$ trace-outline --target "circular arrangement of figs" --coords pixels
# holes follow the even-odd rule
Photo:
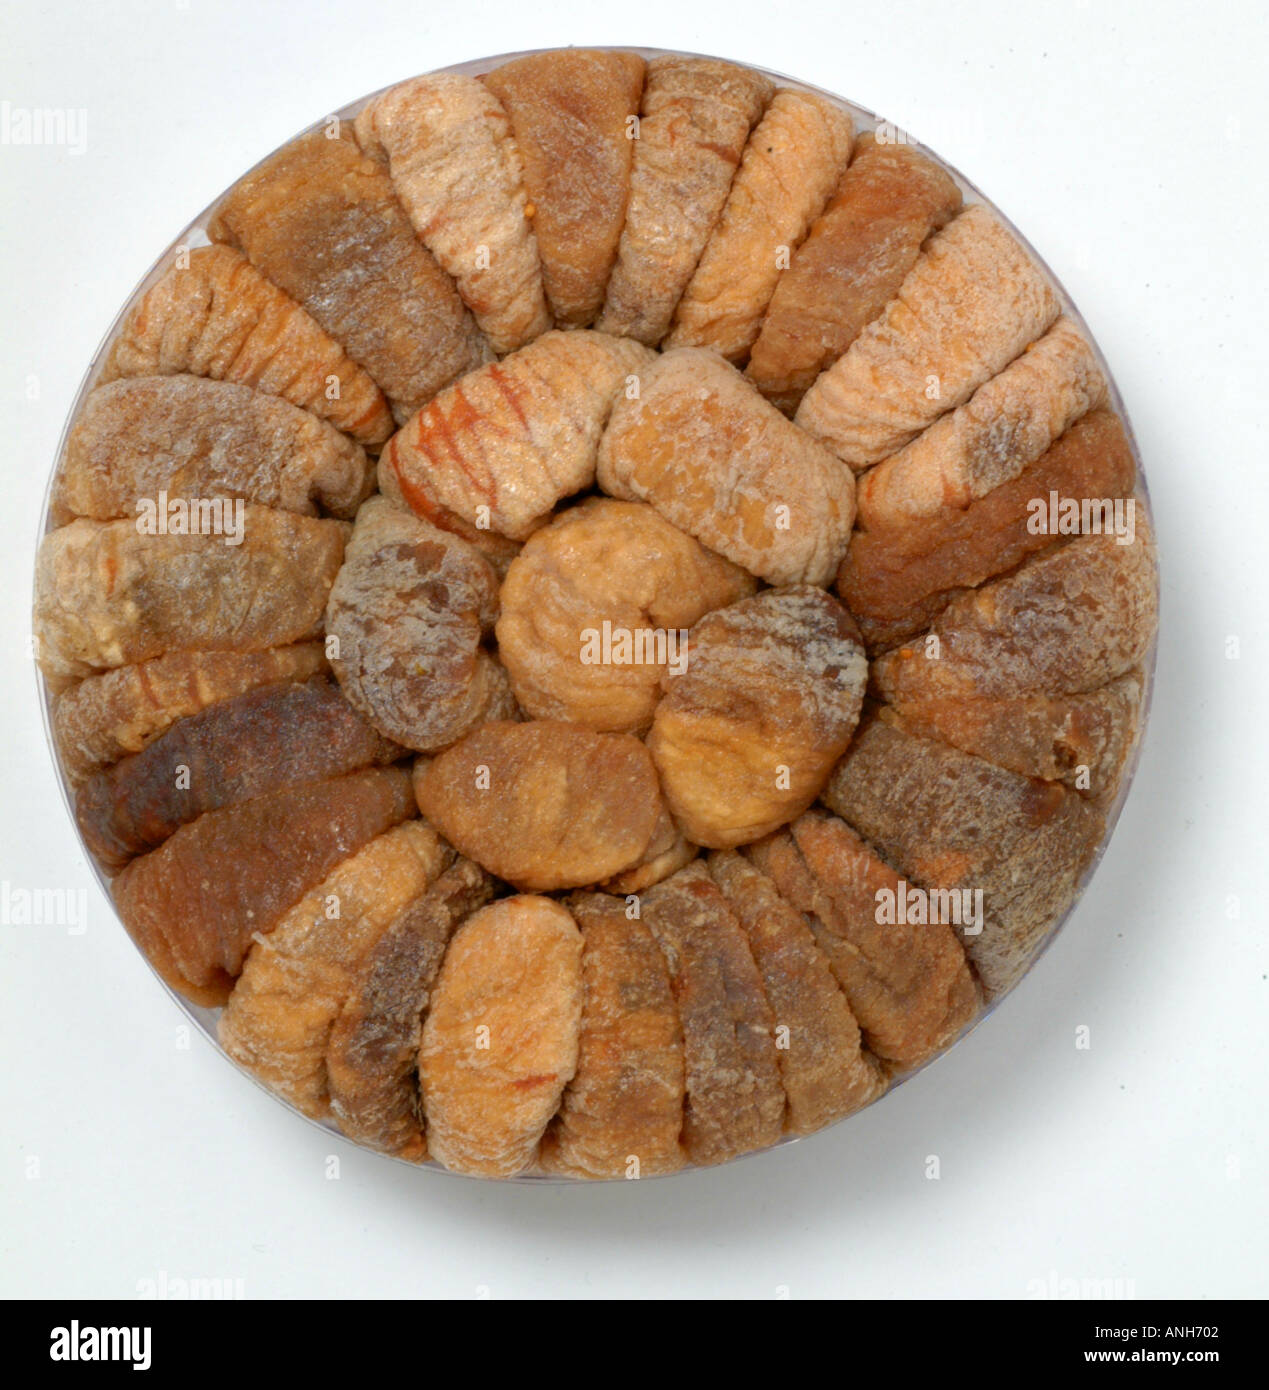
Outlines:
[[[1154,546],[1130,443],[1092,346],[1022,242],[927,153],[884,127],[862,133],[841,103],[718,59],[573,49],[522,56],[478,77],[445,72],[408,81],[283,148],[227,193],[206,226],[209,245],[181,247],[127,315],[67,437],[36,567],[35,630],[57,750],[85,845],[109,877],[120,918],[161,978],[193,1004],[218,1009],[223,1049],[289,1104],[375,1151],[485,1177],[636,1178],[721,1162],[847,1117],[952,1043],[1019,978],[1071,904],[1105,839],[1138,735],[1157,614]]]

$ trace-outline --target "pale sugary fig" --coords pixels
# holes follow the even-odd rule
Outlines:
[[[963,405],[936,421],[921,435],[861,478],[857,494],[860,526],[867,531],[915,526],[943,519],[1013,479],[1037,459],[1080,418],[1106,402],[1107,385],[1090,343],[1074,322],[1063,316],[1036,342],[985,384]]]
[[[451,1170],[484,1177],[510,1177],[531,1166],[540,1140],[576,1068],[582,1011],[582,938],[570,914],[547,897],[522,896],[498,900],[471,916],[451,941],[432,994],[419,1053],[419,1075],[430,1154]]]
[[[368,446],[382,443],[392,433],[393,419],[386,399],[374,381],[297,302],[258,272],[242,254],[226,245],[191,249],[147,292],[124,325],[108,359],[101,381],[142,376],[185,374],[243,384],[305,408]]]
[[[358,115],[354,128],[362,149],[387,159],[394,186],[418,235],[450,276],[495,352],[500,355],[516,350],[552,327],[543,288],[537,243],[527,212],[523,165],[505,110],[480,80],[453,73],[435,73],[402,83],[379,96]]]
[[[666,671],[687,660],[687,632],[704,614],[754,592],[755,583],[744,570],[710,551],[645,504],[598,498],[569,509],[531,537],[506,573],[497,628],[499,656],[508,670],[518,703],[533,717],[566,719],[606,731],[638,732],[649,725]]]
[[[849,470],[766,401],[743,376],[712,351],[686,348],[664,353],[641,377],[637,396],[619,399],[600,445],[597,468],[598,484],[612,496],[651,503],[664,517],[708,546],[771,584],[828,583],[848,546],[854,514],[854,480]]]
[[[865,328],[844,355],[815,381],[800,405],[795,421],[859,471],[897,451],[942,415],[960,405],[1049,328],[1058,316],[1058,302],[1043,274],[1011,232],[981,204],[965,210],[932,239],[883,313]]]

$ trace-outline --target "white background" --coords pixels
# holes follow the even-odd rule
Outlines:
[[[86,887],[91,898],[87,933],[0,924],[0,1289],[9,1294],[134,1296],[142,1279],[241,1278],[247,1296],[868,1296],[1024,1297],[1053,1280],[1117,1279],[1138,1296],[1266,1295],[1266,1138],[1266,620],[1266,28],[1257,3],[783,3],[644,0],[629,5],[233,2],[6,5],[0,36],[0,97],[15,106],[87,108],[87,151],[0,146],[4,486],[0,714],[5,780],[0,806],[0,876],[15,888]],[[201,1037],[177,1046],[181,1015],[152,979],[96,889],[59,798],[39,720],[27,641],[32,547],[57,437],[80,376],[116,310],[169,238],[241,172],[308,122],[385,82],[480,54],[568,43],[652,44],[754,61],[838,91],[910,130],[963,170],[1026,232],[1074,295],[1113,366],[1141,444],[1156,510],[1164,588],[1159,677],[1143,763],[1116,837],[1079,911],[1039,968],[967,1042],[889,1099],[832,1132],[719,1171],[597,1188],[483,1185],[390,1164],[307,1127],[234,1072]]]

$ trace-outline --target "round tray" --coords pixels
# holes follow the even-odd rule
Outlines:
[[[913,146],[946,171],[962,191],[965,207],[979,202],[990,208],[1012,232],[1051,282],[1064,314],[1078,324],[1092,348],[1108,384],[1109,403],[1124,425],[1137,473],[1135,498],[1149,522],[1151,515],[1147,485],[1137,442],[1123,401],[1104,355],[1067,290],[1034,246],[1001,209],[956,168],[906,131],[898,132],[873,111],[825,89],[756,64],[745,64],[780,84],[821,95],[851,115],[858,135],[885,126],[891,137]],[[118,331],[144,294],[168,269],[177,250],[210,244],[206,229],[229,190],[225,189],[166,245],[115,316],[85,372],[65,421],[45,492],[37,541],[51,530],[50,508],[54,478],[62,463],[70,430],[97,381]],[[1031,973],[1074,912],[1106,850],[1135,776],[1151,706],[1157,648],[1157,633],[1142,664],[1144,679],[1137,734],[1107,814],[1103,838],[1086,866],[1073,899],[1045,939],[1021,977]],[[185,999],[162,978],[138,948],[137,953],[156,980],[226,1062],[301,1120],[367,1153],[374,1153],[346,1137],[333,1122],[307,1117],[231,1061],[218,1042],[217,1023],[221,1010],[199,1006]],[[110,881],[79,836],[74,814],[74,793],[58,756],[51,729],[52,693],[37,666],[36,675],[46,738],[72,829],[113,913]],[[985,1004],[959,1036],[939,1054],[894,1081],[873,1104],[878,1104],[910,1079],[934,1064],[981,1024],[1009,997],[1013,989]],[[430,71],[478,77],[513,59],[548,50],[525,50],[477,58]],[[380,93],[399,84],[395,81],[333,111],[326,111],[291,139],[323,128],[333,116],[350,122]],[[721,56],[645,47],[592,45],[601,51],[634,53],[646,59],[669,55],[694,58]],[[374,1155],[415,1169],[464,1178],[434,1161],[418,1164],[385,1155]],[[524,1173],[510,1182],[578,1184],[578,1179]],[[816,1136],[784,1136],[775,1148]],[[255,169],[291,140],[262,155]],[[771,1149],[763,1149],[729,1161],[734,1163]],[[700,1171],[688,1166],[679,1172]]]

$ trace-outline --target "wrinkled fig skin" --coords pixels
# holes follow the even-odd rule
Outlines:
[[[1109,412],[1098,410],[1079,420],[1027,469],[965,506],[924,520],[923,524],[857,532],[837,575],[837,591],[856,617],[871,650],[888,647],[927,628],[953,597],[1015,567],[1028,557],[1063,541],[1033,526],[1036,499],[1046,504],[1052,495],[1079,502],[1130,498],[1135,484],[1135,465],[1122,424]]]
[[[138,753],[179,720],[196,714],[205,708],[277,681],[304,680],[328,669],[322,642],[312,641],[256,652],[177,652],[86,678],[57,698],[52,711],[52,729],[64,769],[75,784],[129,754]]]
[[[869,134],[858,140],[852,161],[825,210],[778,281],[747,368],[748,375],[771,402],[791,416],[818,374],[846,351],[866,325],[878,316],[898,291],[927,238],[960,210],[961,193],[949,176],[909,144],[879,143]]]
[[[223,201],[208,231],[214,241],[232,243],[270,280],[297,301],[371,375],[384,392],[399,424],[457,377],[490,358],[489,348],[461,301],[453,282],[418,238],[398,200],[389,175],[378,161],[361,154],[349,129],[341,128],[336,139],[325,129],[299,137],[241,180]]]
[[[782,897],[805,916],[860,1026],[866,1047],[881,1060],[888,1072],[903,1072],[921,1064],[953,1042],[979,1009],[978,990],[953,928],[945,924],[878,923],[878,906],[901,889],[898,875],[844,822],[814,808],[785,829],[745,849],[746,856],[772,880]]]
[[[136,516],[138,498],[156,498],[163,490],[171,497],[230,497],[313,516],[321,509],[349,520],[374,486],[373,468],[364,449],[324,421],[280,398],[235,383],[178,375],[121,379],[91,392],[68,438],[65,463],[56,478],[52,505],[55,520],[63,522],[77,515],[102,520]]]
[[[850,470],[769,404],[741,374],[711,350],[684,348],[662,354],[643,374],[638,395],[619,397],[600,445],[596,468],[599,487],[614,497],[650,503],[667,520],[769,584],[829,583],[846,551],[855,514],[855,482]]]
[[[238,383],[282,398],[333,424],[366,446],[381,444],[393,431],[393,416],[379,387],[298,303],[259,273],[242,254],[227,246],[197,247],[179,260],[144,296],[118,336],[101,377],[103,384],[121,378],[184,374]]]
[[[965,948],[989,997],[997,997],[1017,981],[1063,910],[1070,904],[1106,827],[1102,808],[1061,784],[1023,777],[947,745],[915,735],[892,709],[884,709],[863,724],[825,789],[823,799],[901,872],[922,888],[981,891],[982,920],[978,930],[961,930]]]
[[[227,544],[228,534],[142,534],[133,519],[99,523],[81,518],[46,535],[37,554],[34,620],[37,658],[47,677],[89,676],[98,671],[143,662],[171,651],[257,651],[311,638],[321,633],[326,596],[343,560],[348,525],[248,504],[242,513],[241,544]]]
[[[423,894],[453,860],[453,853],[426,824],[416,819],[387,830],[344,860],[285,913],[267,937],[257,938],[250,948],[217,1030],[225,1052],[276,1094],[311,1118],[325,1118],[331,1110],[326,1058],[333,1028],[354,986],[363,963],[397,915]]]
[[[685,1089],[683,1033],[666,962],[653,936],[622,899],[602,893],[575,893],[567,904],[582,933],[584,1001],[576,1072],[565,1091],[561,1107],[543,1141],[539,1162],[546,1171],[567,1176],[604,1179],[646,1177],[677,1171],[686,1161],[680,1145]]]
[[[635,54],[571,49],[529,55],[498,67],[481,79],[507,112],[524,167],[524,181],[537,240],[548,304],[559,327],[584,328],[594,320],[602,305],[626,214],[634,145],[630,122],[638,114],[646,62]]]
[[[395,189],[419,237],[451,276],[494,351],[501,356],[523,346],[552,327],[544,293],[537,243],[527,212],[522,163],[505,110],[479,79],[453,73],[436,73],[413,79],[387,91],[360,113],[354,125],[361,148],[388,162]],[[486,247],[487,258],[472,257],[472,247]]]
[[[701,1165],[720,1163],[740,1154],[769,1146],[781,1136],[786,1103],[779,1073],[774,1035],[775,1022],[743,929],[703,863],[698,861],[649,890],[641,899],[642,918],[665,955],[684,1033],[686,1096],[682,1141],[690,1162]]]
[[[423,894],[405,905],[363,960],[341,1013],[332,1028],[326,1061],[332,1111],[345,1135],[376,1150],[419,1163],[428,1157],[417,1078],[417,1061],[423,1021],[448,943],[459,924],[489,900],[494,887],[491,877],[469,860],[460,859]]]
[[[497,630],[499,656],[508,671],[518,704],[533,717],[571,720],[604,731],[639,733],[647,728],[660,695],[661,680],[671,665],[687,661],[686,631],[707,613],[752,593],[757,585],[744,570],[713,553],[644,504],[594,498],[565,511],[530,539],[506,572]],[[605,622],[610,635],[629,642],[631,649],[602,650]]]
[[[858,632],[848,612],[822,589],[801,586],[763,592],[707,616],[691,632],[691,659],[684,674],[667,676],[648,740],[669,809],[688,840],[708,847],[727,848],[752,841],[799,815],[814,800],[847,745],[860,713],[867,668]]]
[[[576,1070],[582,1010],[582,938],[570,914],[558,903],[544,897],[520,896],[498,900],[471,916],[452,940],[432,993],[419,1053],[419,1075],[430,1154],[451,1170],[484,1177],[511,1177],[532,1165],[541,1138]]]
[[[592,884],[639,863],[664,821],[653,761],[641,741],[627,734],[600,734],[583,726],[548,720],[520,722],[490,721],[436,757],[415,767],[415,786],[420,810],[461,852],[522,890],[545,891]]]
[[[164,841],[177,828],[210,811],[277,790],[397,760],[406,751],[382,736],[347,703],[331,678],[321,675],[307,682],[269,686],[213,706],[172,726],[146,749],[87,781],[77,797],[76,819],[87,844],[99,861],[114,869]]]
[[[252,941],[267,934],[286,911],[340,862],[374,837],[415,813],[409,775],[398,768],[368,770],[278,791],[204,815],[176,831],[161,847],[132,861],[113,881],[112,890],[121,919],[163,980],[193,1002],[211,1007],[225,1004]]]
[[[759,120],[774,92],[770,80],[755,71],[714,59],[661,55],[648,63],[624,227],[598,328],[656,346],[668,332],[674,311],[718,222],[752,126]]]
[[[641,375],[657,359],[638,343],[592,331],[550,332],[513,355],[465,376],[419,412],[389,441],[378,466],[381,491],[433,523],[475,542],[491,534],[522,542],[548,520],[556,504],[594,484],[598,444],[616,397],[637,388]]]
[[[487,561],[468,543],[423,521],[382,497],[369,500],[359,513],[344,565],[332,587],[325,615],[333,668],[348,701],[388,738],[417,751],[433,751],[454,742],[484,718],[512,712],[505,674],[481,644],[497,614],[498,581]]]
[[[712,853],[708,868],[747,935],[783,1045],[776,1049],[787,1103],[786,1129],[795,1134],[809,1134],[865,1106],[883,1092],[888,1081],[876,1059],[864,1050],[858,1024],[804,915],[781,897],[773,882],[734,850]]]

